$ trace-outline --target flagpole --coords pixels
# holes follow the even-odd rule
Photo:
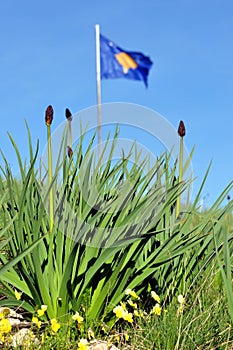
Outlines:
[[[100,159],[102,152],[102,125],[101,106],[101,76],[100,57],[100,28],[99,24],[95,24],[96,42],[96,73],[97,93],[97,112],[98,132],[98,151],[99,159]]]

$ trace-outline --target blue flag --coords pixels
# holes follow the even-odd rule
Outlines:
[[[116,78],[124,78],[136,80],[142,80],[146,86],[148,85],[147,80],[150,69],[153,63],[150,58],[141,53],[137,52],[132,52],[126,51],[122,49],[113,42],[104,37],[105,36],[100,35],[100,49],[101,71],[101,79]]]

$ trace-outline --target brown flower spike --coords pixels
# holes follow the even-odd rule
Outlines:
[[[52,124],[53,116],[54,110],[53,112],[53,107],[50,105],[49,105],[46,110],[45,115],[45,122],[47,126],[50,126]]]
[[[73,154],[72,148],[69,146],[67,147],[68,153],[68,157],[71,158],[72,158]]]
[[[66,107],[65,113],[67,120],[72,121],[72,115],[69,109],[67,108]]]
[[[178,131],[178,133],[180,137],[184,137],[186,132],[185,127],[185,126],[182,120],[181,120],[179,124]]]

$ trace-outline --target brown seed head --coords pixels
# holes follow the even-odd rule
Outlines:
[[[65,113],[67,120],[72,121],[72,115],[69,109],[67,108],[66,107]]]
[[[184,137],[186,132],[185,127],[185,126],[182,120],[181,120],[179,124],[178,130],[178,134],[180,137]]]
[[[54,114],[53,107],[50,105],[49,105],[46,110],[45,115],[45,122],[47,126],[50,126],[52,124],[53,118],[53,112]]]
[[[73,154],[72,148],[69,146],[67,147],[68,151],[68,157],[71,158],[72,158]]]

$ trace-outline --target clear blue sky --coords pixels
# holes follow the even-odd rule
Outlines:
[[[142,1],[122,0],[114,1],[42,0],[38,1],[20,0],[7,0],[0,3],[0,91],[1,111],[0,146],[14,168],[14,158],[7,135],[7,130],[13,135],[22,153],[27,157],[24,118],[28,121],[34,139],[40,138],[42,150],[46,139],[46,129],[44,123],[44,113],[47,105],[52,104],[55,110],[54,129],[64,120],[64,109],[68,107],[75,112],[96,104],[95,61],[95,37],[94,24],[99,23],[103,34],[123,48],[130,51],[139,51],[150,56],[153,62],[153,66],[149,76],[149,88],[145,89],[143,83],[124,79],[114,80],[104,80],[102,84],[102,102],[120,101],[135,103],[151,108],[161,114],[177,127],[180,119],[184,120],[187,129],[186,144],[189,149],[196,143],[196,149],[193,161],[194,170],[197,177],[196,185],[200,182],[210,161],[214,161],[203,193],[208,206],[232,179],[233,169],[232,153],[233,147],[233,16],[233,0],[150,0]]]

